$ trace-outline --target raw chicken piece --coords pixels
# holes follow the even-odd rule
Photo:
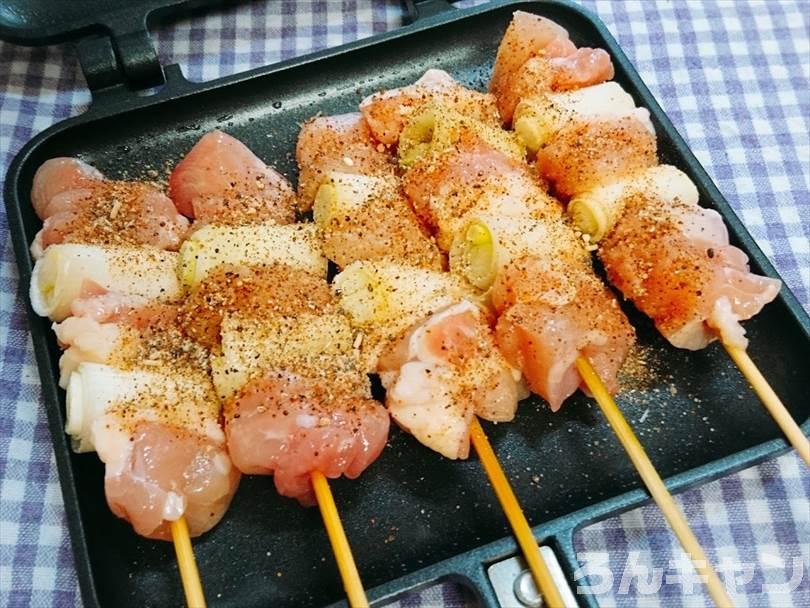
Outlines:
[[[71,374],[84,362],[105,363],[112,363],[116,355],[121,352],[123,346],[128,340],[122,336],[122,331],[117,323],[100,323],[92,319],[79,316],[72,316],[59,323],[53,323],[53,329],[60,346],[65,350],[59,360],[60,377],[59,382],[60,387],[66,388]]]
[[[548,56],[552,57],[565,56],[574,52],[577,47],[570,41],[568,31],[551,20],[522,11],[516,11],[500,42],[493,68],[493,73],[490,83],[490,90],[497,98],[509,90],[512,78],[529,59],[538,56]]]
[[[618,390],[617,374],[634,341],[634,332],[611,293],[585,264],[559,258],[545,259],[528,256],[512,262],[497,278],[491,292],[492,302],[499,314],[496,330],[497,341],[507,360],[522,371],[532,391],[546,398],[553,412],[558,410],[564,400],[579,388],[585,387],[574,365],[578,356],[587,356],[611,392]]]
[[[305,313],[316,314],[325,314],[334,308],[333,297],[328,284],[320,277],[295,267],[278,263],[255,267],[226,265],[219,267],[193,288],[179,309],[179,321],[185,332],[201,344],[215,351],[220,347],[222,319],[225,315],[236,313],[243,317],[264,317],[268,315],[297,316]]]
[[[581,48],[564,57],[535,57],[527,61],[513,77],[508,90],[498,96],[498,107],[504,122],[508,124],[512,122],[516,108],[522,100],[541,91],[567,91],[601,83],[613,77],[614,73],[612,62],[607,52],[601,49]]]
[[[376,93],[364,99],[360,105],[360,109],[374,137],[383,144],[390,145],[396,144],[404,126],[410,116],[429,103],[443,104],[464,115],[492,125],[500,125],[494,97],[489,94],[479,92],[468,89],[458,83],[445,71],[434,69],[430,69],[412,85]]]
[[[425,446],[450,459],[468,459],[470,446],[470,427],[474,414],[474,408],[469,396],[459,388],[461,381],[456,371],[451,367],[416,360],[405,363],[397,372],[392,374],[387,382],[386,405],[391,416],[398,425]]]
[[[311,208],[319,187],[328,179],[331,172],[380,177],[394,176],[395,166],[390,155],[382,144],[374,140],[363,116],[359,112],[332,116],[322,116],[311,118],[302,125],[296,147],[296,157],[299,168],[298,202],[302,211],[307,211]]]
[[[381,405],[366,396],[344,392],[324,379],[316,380],[285,371],[269,371],[244,386],[236,396],[226,401],[224,411],[229,449],[235,465],[243,472],[254,474],[273,474],[277,490],[282,495],[297,498],[303,505],[315,504],[310,478],[312,471],[320,471],[327,477],[336,478],[342,475],[352,479],[358,477],[381,453],[387,440],[389,427],[389,416]]]
[[[197,536],[210,529],[221,519],[238,485],[239,473],[232,465],[225,448],[224,435],[219,424],[219,404],[208,376],[194,371],[122,370],[94,363],[82,363],[71,375],[67,388],[67,431],[77,452],[96,451],[105,465],[105,487],[108,503],[115,514],[128,520],[138,533],[149,538],[171,540],[169,522],[185,516],[192,535]]]
[[[469,451],[469,427],[474,413],[490,421],[509,421],[513,419],[519,400],[528,395],[520,382],[520,373],[509,365],[497,349],[487,316],[480,307],[466,299],[434,314],[412,328],[389,354],[381,358],[378,369],[387,391],[386,404],[393,419],[423,444],[451,459],[467,458]]]
[[[450,458],[466,458],[469,451],[469,426],[473,413],[495,421],[512,420],[518,400],[524,395],[518,371],[512,369],[496,349],[488,317],[476,302],[476,292],[460,278],[447,273],[377,261],[354,263],[336,277],[333,283],[342,309],[350,316],[353,326],[362,332],[362,350],[370,371],[377,371],[387,389],[387,406],[395,420],[424,444]]]
[[[43,220],[55,213],[49,207],[52,199],[57,195],[68,191],[85,189],[105,179],[104,175],[96,168],[76,158],[68,157],[57,157],[46,161],[38,168],[33,179],[31,197],[32,205],[39,218]]]
[[[522,98],[515,110],[513,121],[514,129],[520,140],[532,154],[550,142],[559,131],[574,122],[586,123],[596,120],[614,120],[626,117],[631,117],[639,121],[654,135],[654,128],[650,120],[649,111],[645,108],[636,107],[634,99],[618,84],[613,81],[597,85],[581,88],[574,91],[535,93]]]
[[[52,326],[61,347],[65,349],[59,361],[61,387],[65,388],[73,371],[83,362],[104,363],[120,369],[138,368],[187,371],[195,369],[204,374],[208,374],[208,352],[204,346],[186,336],[181,329],[178,319],[178,306],[146,303],[140,298],[123,298],[118,294],[107,294],[75,301],[72,307],[73,315]]]
[[[133,295],[116,292],[106,291],[102,293],[90,295],[74,300],[71,305],[70,314],[77,317],[84,317],[100,323],[109,322],[114,322],[126,317],[132,311],[138,309],[161,309],[158,305],[149,306],[151,300],[139,295]]]
[[[169,181],[169,195],[183,215],[196,220],[196,224],[213,223],[231,225],[260,222],[271,220],[281,224],[286,224],[295,221],[296,200],[293,190],[286,178],[267,165],[239,140],[219,130],[214,130],[201,138],[172,172]]]
[[[98,170],[75,158],[56,158],[45,162],[36,172],[32,187],[32,203],[38,215],[44,222],[31,247],[33,257],[38,260],[49,245],[61,243],[87,243],[103,245],[151,245],[168,250],[177,250],[189,229],[189,221],[178,213],[172,201],[150,183],[107,180]]]
[[[442,251],[449,251],[455,238],[470,216],[481,214],[509,217],[548,218],[553,221],[561,221],[562,207],[542,191],[526,166],[497,151],[478,145],[458,147],[433,161],[416,165],[403,176],[404,189],[420,219],[437,233],[437,242]]]
[[[252,268],[220,267],[184,304],[179,318],[187,332],[212,347],[211,368],[216,389],[222,399],[230,398],[254,378],[267,370],[291,370],[325,382],[342,384],[346,393],[355,391],[365,396],[370,389],[368,378],[360,368],[357,350],[354,346],[354,335],[347,319],[336,310],[325,279],[288,266],[279,264]]]
[[[346,317],[337,311],[326,279],[281,264],[251,267],[218,267],[197,286],[181,310],[180,319],[187,331],[213,348],[210,367],[216,391],[225,404],[223,412],[229,448],[237,468],[248,473],[273,474],[280,494],[297,498],[304,504],[314,504],[309,475],[317,469],[329,477],[358,476],[379,454],[387,439],[388,422],[386,410],[370,398],[370,381],[360,365],[354,333]]]
[[[613,78],[615,71],[609,54],[603,49],[596,49],[584,47],[577,49],[573,54],[557,57],[552,57],[548,61],[553,73],[552,90],[570,90],[592,85],[607,81]],[[528,62],[539,61],[539,57]],[[518,83],[521,79],[521,74],[518,74]]]
[[[417,164],[404,175],[403,180],[405,190],[422,222],[435,227],[438,223],[431,211],[431,198],[454,198],[467,200],[472,198],[472,192],[481,190],[498,176],[519,173],[528,177],[528,172],[523,164],[497,151],[482,145],[462,145],[456,150],[444,155],[435,161]],[[452,193],[463,189],[462,195]]]
[[[225,446],[208,438],[163,424],[145,422],[139,424],[132,430],[128,457],[117,474],[111,474],[109,466],[105,475],[105,492],[108,504],[115,515],[129,521],[137,533],[148,538],[171,541],[172,537],[169,522],[184,516],[192,537],[199,536],[214,527],[224,515],[238,486],[241,473],[232,465]]]
[[[726,342],[744,348],[748,344],[739,321],[751,318],[778,294],[781,284],[778,280],[753,274],[749,271],[747,255],[729,243],[726,229],[718,213],[678,199],[664,203],[659,197],[638,191],[624,201],[622,217],[600,243],[600,255],[612,283],[643,312],[654,320],[659,331],[675,346],[692,350],[703,348],[720,334]]]
[[[67,190],[54,195],[46,207],[43,227],[36,236],[32,250],[35,258],[41,257],[41,252],[50,245],[62,243],[85,243],[101,245],[150,245],[162,249],[176,251],[188,233],[190,222],[179,213],[170,199],[154,187],[145,183],[105,180],[100,180],[81,189]]]
[[[463,278],[452,274],[424,268],[414,267],[389,261],[355,261],[335,277],[332,286],[336,294],[340,309],[348,315],[352,326],[360,332],[360,350],[366,371],[373,372],[377,370],[380,356],[391,351],[411,327],[423,321],[437,311],[466,299],[475,300],[478,294]]]
[[[566,30],[552,21],[523,11],[516,11],[511,22],[500,43],[490,83],[490,91],[495,95],[502,120],[507,124],[511,123],[513,113],[516,106],[523,97],[546,90],[567,90],[600,83],[613,77],[614,69],[608,54],[603,49],[577,48],[570,40]]]
[[[584,122],[573,122],[557,132],[551,141],[537,152],[537,166],[539,174],[552,184],[557,194],[566,198],[621,178],[657,164],[657,144],[655,136],[646,125],[634,117],[628,116],[616,119],[600,119]]]

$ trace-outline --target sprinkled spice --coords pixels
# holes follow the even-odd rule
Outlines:
[[[662,207],[658,200],[641,194],[637,194],[626,200],[623,218],[601,243],[600,254],[611,282],[642,311],[653,319],[660,331],[666,335],[674,334],[692,322],[708,316],[712,303],[711,298],[716,262],[713,249],[697,248],[691,239],[686,236],[686,223],[699,209],[676,201],[667,207]]]
[[[154,245],[162,249],[177,250],[188,232],[189,222],[178,214],[173,202],[153,185],[145,183],[107,180],[98,180],[79,190],[70,191],[59,195],[59,209],[46,220],[42,234],[43,246],[62,242],[104,245]]]
[[[294,316],[301,313],[326,313],[334,308],[333,297],[327,283],[321,278],[283,264],[272,264],[263,266],[223,266],[216,269],[194,288],[180,307],[178,319],[185,333],[214,351],[219,348],[221,323],[224,314],[237,313],[244,316],[260,319],[269,315]]]
[[[556,133],[552,141],[537,153],[537,171],[548,180],[559,195],[565,198],[657,164],[657,144],[655,136],[637,118],[628,116],[617,119],[591,119],[587,121],[573,121]]]
[[[310,210],[318,188],[332,171],[370,176],[390,177],[394,175],[396,167],[384,146],[378,149],[378,145],[372,138],[367,125],[359,113],[311,118],[302,125],[296,147],[296,157],[299,167],[298,201],[302,211]]]

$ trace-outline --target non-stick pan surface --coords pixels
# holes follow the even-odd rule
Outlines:
[[[28,203],[32,174],[46,158],[65,155],[82,157],[112,177],[135,178],[163,175],[208,129],[221,128],[241,139],[262,158],[295,180],[294,147],[300,123],[316,113],[331,114],[356,110],[359,100],[373,91],[414,82],[427,68],[443,68],[474,89],[486,88],[496,47],[515,8],[546,15],[566,27],[577,44],[607,48],[613,56],[619,82],[653,113],[663,160],[684,169],[698,185],[703,205],[718,208],[732,228],[732,241],[751,255],[753,270],[776,276],[606,31],[577,8],[557,2],[497,5],[435,17],[383,37],[204,85],[186,84],[173,69],[166,89],[152,98],[101,96],[88,114],[56,126],[33,141],[19,154],[7,178],[6,201],[24,286],[32,267],[26,249],[40,225]],[[335,480],[333,489],[365,584],[371,588],[508,535],[503,515],[474,456],[467,462],[449,462],[395,429],[383,455],[358,481]],[[780,437],[778,429],[717,344],[695,354],[671,348],[657,335],[651,323],[628,306],[627,311],[637,330],[644,364],[633,365],[618,401],[631,422],[647,416],[641,439],[663,477],[676,475]],[[195,551],[211,606],[319,606],[341,599],[342,589],[317,509],[303,509],[294,501],[277,496],[270,478],[246,477],[221,525],[195,542]],[[56,385],[58,349],[48,321],[32,316],[31,323],[86,605],[169,607],[183,602],[171,545],[142,539],[108,511],[103,492],[103,469],[95,454],[72,455],[63,434],[64,393]],[[553,415],[538,398],[523,402],[515,422],[486,428],[531,522],[546,522],[640,487],[637,476],[595,405],[581,394],[569,400],[561,412]],[[786,288],[779,299],[747,326],[753,356],[798,421],[807,420],[810,394],[796,362],[810,362],[808,319]],[[702,469],[696,481],[730,471],[730,463]],[[759,457],[779,450],[782,444],[774,441]]]

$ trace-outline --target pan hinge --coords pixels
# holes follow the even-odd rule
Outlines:
[[[122,27],[122,22],[118,22],[104,34],[91,35],[80,40],[76,45],[79,60],[89,88],[94,93],[107,89],[122,86],[131,91],[140,91],[159,86],[165,83],[164,71],[144,20],[135,20],[130,27]]]
[[[451,4],[452,0],[404,0],[405,10],[405,19],[407,23],[413,23],[420,19],[422,19],[443,13],[453,8]]]

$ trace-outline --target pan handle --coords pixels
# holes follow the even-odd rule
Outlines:
[[[75,46],[81,67],[92,95],[92,102],[86,114],[98,115],[155,102],[162,98],[186,94],[206,85],[187,81],[178,65],[161,65],[148,28],[151,18],[159,16],[163,18],[173,13],[184,14],[179,10],[146,10],[135,6],[116,14],[105,23],[105,33],[93,33],[77,41]],[[407,25],[453,10],[452,0],[403,0],[404,10],[403,22]],[[146,102],[145,97],[153,98]]]
[[[452,10],[454,10],[451,2],[454,0],[404,0],[404,5],[406,13],[404,18],[406,26],[407,25],[423,19]]]

